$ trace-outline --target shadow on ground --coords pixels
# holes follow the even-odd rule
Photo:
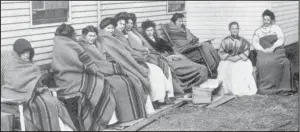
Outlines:
[[[274,96],[253,95],[255,96],[245,96],[237,98],[218,107],[211,109],[207,109],[194,107],[190,107],[185,105],[166,115],[162,117],[156,121],[142,129],[141,131],[160,131],[164,130],[171,131],[193,131],[191,130],[200,131],[229,131],[256,130],[256,131],[274,128],[274,125],[279,124],[283,122],[292,121],[288,125],[278,128],[274,130],[283,131],[298,131],[298,95],[284,96],[272,95]]]

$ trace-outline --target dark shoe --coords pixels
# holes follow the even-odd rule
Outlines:
[[[152,101],[153,108],[156,109],[160,109],[160,103],[158,101],[154,101],[153,103]]]
[[[174,104],[174,100],[173,102],[170,98],[167,98],[164,103],[167,105],[170,104]]]

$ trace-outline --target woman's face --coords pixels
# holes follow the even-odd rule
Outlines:
[[[94,44],[97,37],[96,32],[88,32],[85,36],[85,38],[88,42],[90,44]]]
[[[126,24],[126,30],[129,31],[131,30],[133,26],[133,22],[132,19],[128,19],[128,22]]]
[[[145,32],[147,36],[147,37],[152,38],[154,33],[154,31],[153,27],[150,27],[146,29]]]
[[[114,26],[111,24],[110,24],[103,29],[111,34],[113,34],[114,30]]]
[[[183,24],[184,26],[184,18],[178,18],[175,23],[177,25],[175,26],[182,27]]]
[[[271,17],[269,16],[265,16],[267,15],[263,16],[263,24],[266,28],[267,27],[271,25]]]
[[[125,26],[125,20],[121,19],[123,20],[119,20],[117,23],[117,27],[116,28],[117,30],[122,32],[124,30]]]
[[[30,61],[29,56],[30,58],[30,51],[24,51],[24,52],[20,54],[20,56],[23,60],[28,61]]]

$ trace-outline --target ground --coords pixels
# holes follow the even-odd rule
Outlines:
[[[173,131],[219,131],[231,131],[254,130],[258,131],[269,130],[294,131],[298,131],[298,114],[299,110],[298,103],[298,95],[284,96],[275,95],[271,96],[265,96],[261,95],[247,96],[240,97],[230,101],[218,107],[212,109],[208,109],[193,107],[186,105],[176,109],[172,112],[167,114],[151,124],[140,130],[145,131],[160,131],[164,130]],[[292,73],[299,73],[299,45],[295,43],[285,47],[287,54],[288,59],[292,62]],[[285,126],[273,129],[279,124],[283,123],[291,121],[292,122]],[[299,81],[299,78],[294,79]]]
[[[210,109],[201,108],[197,107],[193,107],[186,105],[178,108],[164,116],[159,119],[151,124],[140,130],[143,131],[160,131],[164,130],[169,131],[191,131],[195,130],[202,131],[231,131],[254,130],[258,131],[269,130],[294,131],[298,131],[298,95],[284,96],[275,95],[271,96],[259,95],[255,95],[253,96],[247,96],[239,97],[224,104],[218,107]],[[284,126],[279,128],[275,128],[277,124],[280,124],[291,121],[292,122]]]

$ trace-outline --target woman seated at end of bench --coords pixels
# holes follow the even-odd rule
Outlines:
[[[1,87],[1,98],[18,100],[21,101],[25,101],[24,107],[25,131],[69,131],[76,130],[67,110],[63,104],[55,97],[53,97],[47,87],[42,85],[41,81],[43,78],[42,74],[38,66],[32,62],[34,55],[34,50],[31,46],[30,42],[25,39],[17,39],[13,45],[13,51],[9,59],[7,64],[4,69],[4,80],[5,84]],[[19,116],[19,112],[18,112],[16,107],[9,105],[1,104],[1,111],[14,114],[14,115]]]

